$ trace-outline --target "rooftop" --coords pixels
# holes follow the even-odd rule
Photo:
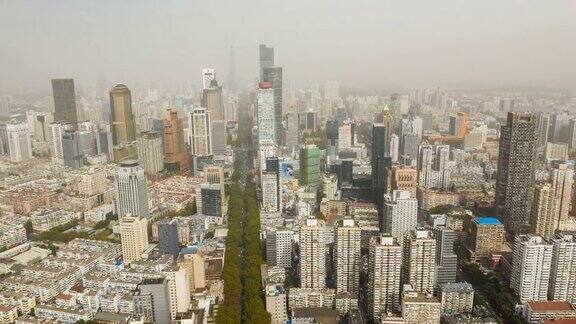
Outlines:
[[[572,305],[566,301],[531,301],[527,303],[533,311],[558,311],[567,312],[571,311],[576,313],[576,311]]]
[[[493,217],[476,217],[474,220],[476,224],[481,225],[502,225],[502,224],[497,218]]]

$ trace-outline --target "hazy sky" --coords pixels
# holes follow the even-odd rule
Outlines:
[[[524,85],[547,85],[576,88],[576,0],[481,0],[366,1],[362,0],[171,0],[155,1],[69,0],[0,0],[0,90],[20,88],[50,89],[50,77],[72,77],[82,84],[92,84],[101,73],[109,83],[160,82],[200,82],[200,68],[217,67],[220,81],[226,81],[230,45],[235,47],[238,82],[249,82],[257,76],[258,44],[265,43],[276,48],[276,65],[284,67],[285,78],[297,85],[314,81],[337,80],[346,85],[376,89],[442,85],[452,87]]]

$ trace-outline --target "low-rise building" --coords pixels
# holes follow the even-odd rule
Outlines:
[[[536,324],[541,323],[545,320],[576,319],[576,310],[573,305],[572,305],[566,301],[530,301],[524,304],[523,316],[527,323],[532,324]]]
[[[456,313],[471,313],[473,309],[474,299],[474,290],[471,284],[464,282],[459,283],[450,283],[444,284],[441,288],[441,301],[443,313],[451,314]]]

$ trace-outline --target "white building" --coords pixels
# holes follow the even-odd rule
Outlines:
[[[66,131],[72,129],[72,124],[68,123],[57,122],[49,124],[49,128],[51,133],[52,145],[52,157],[53,161],[59,164],[64,165],[64,156],[62,142],[62,137]]]
[[[192,112],[190,112],[188,116],[189,134],[189,140],[192,155],[197,156],[204,156],[212,154],[212,142],[211,119],[211,112],[204,108],[194,108]]]
[[[216,75],[216,69],[212,68],[203,68],[202,71],[202,81],[203,89],[207,89],[211,87],[210,86],[211,81],[215,79]]]
[[[261,177],[262,199],[262,210],[269,212],[277,212],[281,210],[281,192],[280,187],[278,183],[280,179],[276,172],[269,172],[263,171]]]
[[[164,158],[162,138],[157,132],[150,131],[148,132],[141,132],[139,137],[137,138],[138,158],[140,165],[144,168],[148,175],[155,175],[164,170]]]
[[[381,313],[390,313],[399,311],[400,301],[401,277],[402,255],[402,250],[396,239],[388,235],[378,237],[373,237],[370,242],[368,266],[368,310],[369,316],[375,320],[379,319]]]
[[[552,300],[564,300],[572,303],[576,302],[576,238],[572,235],[562,235],[560,234],[551,240],[553,247],[551,266],[550,283],[548,297]]]
[[[10,160],[13,162],[20,162],[32,159],[32,149],[30,133],[28,127],[27,123],[23,123],[19,124],[7,124],[6,127],[10,156]]]
[[[338,200],[340,199],[340,195],[338,189],[338,179],[336,175],[336,174],[331,173],[329,174],[325,174],[323,177],[323,189],[324,197],[328,200]]]
[[[347,217],[338,223],[335,233],[334,243],[335,242],[334,250],[336,265],[336,287],[337,293],[350,292],[353,296],[357,296],[359,292],[361,244],[361,229],[352,218]]]
[[[542,237],[531,235],[521,235],[516,238],[513,250],[513,262],[511,280],[511,287],[518,296],[521,303],[529,301],[537,301],[546,300],[548,290],[552,258],[552,254],[553,246],[545,241]]]
[[[390,140],[390,149],[389,153],[391,158],[392,163],[394,163],[398,162],[399,155],[399,151],[400,143],[399,138],[396,134],[392,134]]]
[[[300,272],[301,288],[321,289],[325,288],[326,266],[326,259],[325,228],[324,221],[313,218],[308,218],[300,229]]]
[[[138,165],[138,162],[134,160],[125,160],[117,167],[116,178],[116,191],[117,195],[116,200],[116,209],[120,219],[127,214],[137,215],[145,218],[149,218],[148,189],[147,180],[144,169]]]
[[[188,311],[190,304],[191,297],[190,293],[188,273],[184,267],[175,267],[162,272],[168,280],[169,293],[170,297],[170,308],[172,319],[176,318],[177,313],[184,313]]]
[[[292,261],[292,245],[293,231],[286,229],[275,229],[267,231],[266,243],[267,263],[270,266],[277,266],[285,268],[290,268]]]
[[[384,195],[384,232],[392,235],[399,243],[402,246],[404,239],[406,233],[416,227],[417,223],[417,219],[418,203],[416,198],[411,196],[410,191],[394,190],[391,195]]]

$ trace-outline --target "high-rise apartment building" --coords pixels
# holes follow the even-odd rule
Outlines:
[[[563,300],[572,303],[576,302],[576,285],[574,284],[576,281],[576,240],[573,235],[559,234],[551,240],[552,246],[552,253],[551,270],[548,297],[552,300]]]
[[[384,227],[382,232],[388,233],[397,240],[402,247],[406,233],[417,227],[417,221],[418,203],[416,198],[411,196],[410,191],[393,191],[391,195],[385,195],[384,198],[383,215],[384,219],[382,223]]]
[[[148,191],[147,179],[143,168],[139,166],[138,162],[135,160],[125,160],[117,167],[116,174],[116,208],[118,216],[121,219],[127,214],[137,215],[143,218],[149,218]]]
[[[277,172],[272,172],[264,171],[261,175],[262,201],[262,209],[267,212],[276,212],[280,211],[281,198],[281,194],[279,191],[279,187],[278,183],[279,179]]]
[[[178,118],[176,111],[168,109],[166,117],[164,121],[164,142],[165,162],[168,167],[175,171],[186,172],[189,168],[189,156],[185,149],[184,140],[183,122],[181,118]]]
[[[50,123],[49,128],[51,133],[52,143],[52,160],[57,163],[63,165],[64,163],[64,159],[62,143],[62,138],[64,134],[67,130],[73,130],[73,125],[69,123],[59,123],[55,122],[51,124]]]
[[[551,269],[553,246],[547,242],[540,236],[528,235],[520,235],[516,237],[513,249],[513,261],[511,279],[510,285],[518,297],[520,303],[524,303],[528,301],[540,301],[547,300],[547,296]]]
[[[389,169],[389,186],[387,186],[387,192],[390,193],[395,190],[406,191],[410,192],[411,197],[416,197],[417,193],[418,183],[418,173],[416,169],[412,167],[401,165],[392,165]]]
[[[336,289],[337,293],[342,293],[347,292],[352,294],[353,298],[357,298],[359,291],[360,269],[361,243],[361,228],[357,225],[353,219],[349,217],[345,217],[342,221],[339,221],[335,231],[334,244],[336,267]]]
[[[574,180],[574,170],[566,164],[560,163],[555,165],[551,172],[554,207],[555,205],[554,211],[555,229],[563,230],[567,230],[567,223],[569,219],[569,214],[572,204],[572,196]]]
[[[272,83],[261,82],[257,91],[257,96],[258,138],[258,143],[276,143],[276,126],[274,110],[274,90],[272,87]]]
[[[534,229],[534,233],[547,239],[551,238],[554,234],[555,230],[557,227],[557,218],[554,217],[556,213],[556,202],[554,198],[551,184],[546,183],[541,185],[540,185],[534,189],[534,193],[531,214],[531,223]]]
[[[136,261],[141,260],[143,252],[148,248],[147,219],[139,216],[126,215],[120,219],[120,235],[122,248],[123,262],[126,264]]]
[[[206,156],[212,154],[212,142],[211,119],[211,112],[203,108],[194,108],[192,112],[188,115],[190,128],[189,133],[190,138],[189,140],[192,155],[197,156]]]
[[[367,302],[368,316],[376,321],[380,318],[380,314],[398,312],[400,304],[401,282],[402,250],[401,247],[393,237],[386,235],[378,237],[372,237],[370,243],[368,265],[368,294]]]
[[[410,284],[415,291],[422,293],[431,293],[434,291],[436,282],[436,240],[433,236],[432,231],[425,229],[415,229],[407,232],[404,244],[403,267],[403,284]]]
[[[534,182],[534,167],[537,156],[536,152],[537,130],[536,117],[530,113],[509,112],[506,124],[501,127],[501,132],[499,148],[498,167],[496,191],[496,206],[499,217],[503,220],[507,231],[518,233],[525,231],[530,227],[530,221]]]
[[[324,221],[314,218],[308,218],[300,228],[300,254],[299,263],[301,288],[324,289],[326,285],[325,281],[326,275],[326,246]]]
[[[436,242],[436,289],[447,283],[454,283],[456,280],[458,261],[457,255],[454,251],[454,243],[456,234],[453,229],[445,225],[440,226],[438,225],[432,229]]]
[[[75,128],[78,121],[74,83],[74,79],[51,79],[54,103],[54,121],[57,122],[71,123]]]

